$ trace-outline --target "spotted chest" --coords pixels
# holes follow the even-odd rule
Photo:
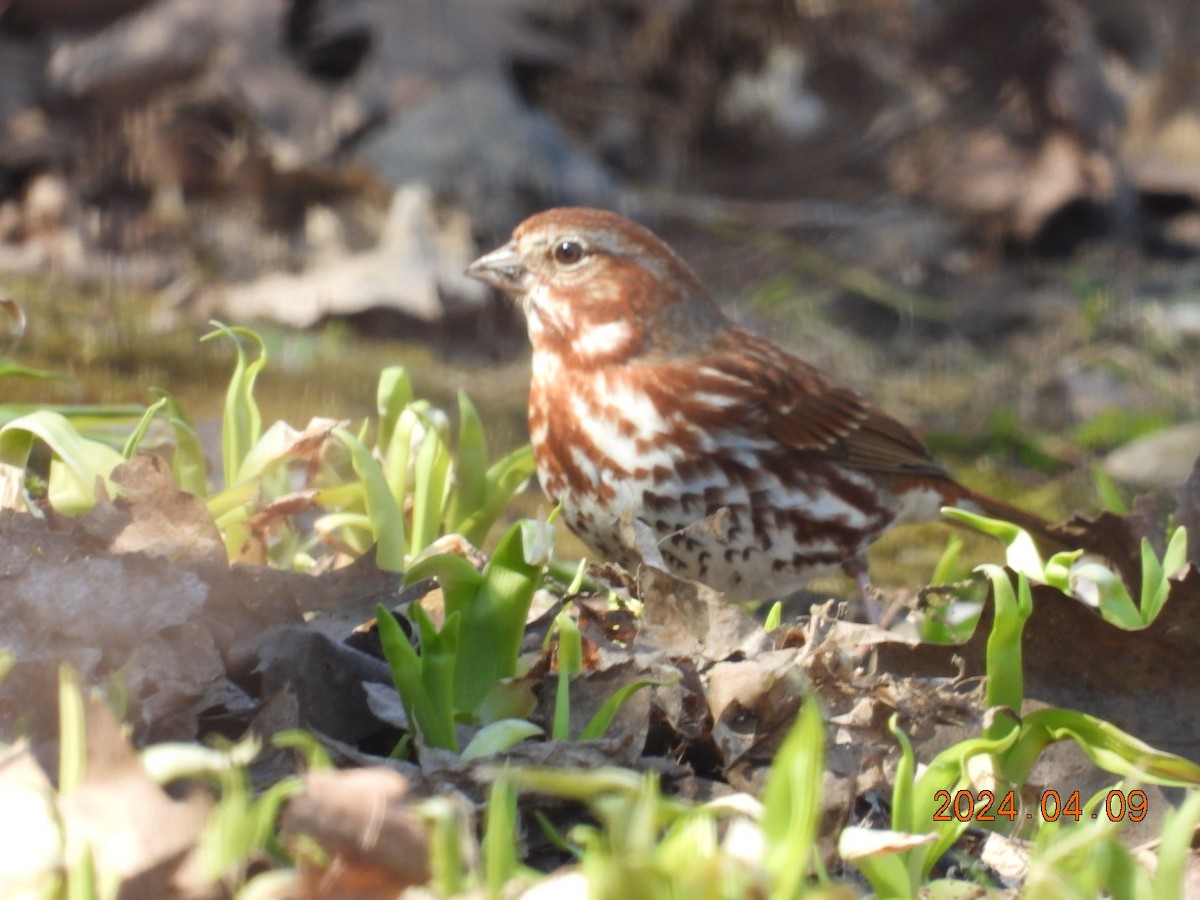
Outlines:
[[[540,482],[550,499],[562,503],[564,520],[601,557],[633,568],[640,560],[631,525],[635,518],[647,525],[665,564],[678,576],[706,584],[734,598],[764,598],[786,594],[820,571],[839,568],[858,555],[893,520],[898,507],[878,495],[866,475],[829,466],[814,468],[797,464],[775,441],[738,426],[738,418],[720,394],[656,391],[629,372],[577,373],[545,365],[534,372],[530,401],[530,426]]]
[[[562,503],[565,522],[602,556],[627,564],[635,560],[622,537],[621,522],[641,515],[647,493],[652,492],[675,471],[677,457],[671,438],[680,426],[621,378],[601,375],[585,380],[577,374],[554,370],[539,378],[536,368],[530,394],[529,423],[539,480],[548,498]]]

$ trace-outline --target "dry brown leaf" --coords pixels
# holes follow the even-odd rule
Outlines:
[[[570,712],[569,735],[577,738],[595,714],[612,695],[625,685],[641,679],[669,680],[676,674],[664,665],[650,670],[644,669],[631,660],[622,665],[615,665],[603,671],[586,671],[572,678],[570,684]],[[653,699],[651,688],[643,688],[628,698],[612,722],[607,735],[623,737],[639,748],[644,747],[649,729]],[[544,723],[552,722],[555,705],[555,690],[559,676],[556,672],[546,676],[541,685],[540,699],[535,720]]]
[[[196,792],[179,801],[171,798],[145,773],[134,750],[123,735],[121,726],[103,699],[93,696],[86,698],[85,726],[87,757],[84,779],[77,788],[59,796],[58,806],[66,837],[66,859],[77,859],[89,847],[99,871],[116,873],[123,879],[122,896],[139,897],[193,896],[203,885],[198,872],[189,862],[212,806],[207,796]]]
[[[273,630],[262,639],[259,650],[262,691],[269,696],[287,688],[297,699],[300,725],[355,745],[390,728],[373,714],[363,687],[365,681],[391,686],[390,670],[385,662],[331,639],[300,624]]]
[[[245,690],[262,691],[254,672],[265,646],[263,635],[282,625],[300,626],[306,611],[331,610],[367,616],[377,602],[394,603],[400,595],[400,576],[379,570],[370,554],[342,570],[318,576],[243,566],[227,567],[211,518],[201,501],[175,489],[161,459],[147,456],[125,466],[122,477],[130,493],[84,517],[47,522],[25,514],[0,512],[0,569],[5,575],[5,628],[0,631],[0,646],[18,657],[13,670],[0,686],[0,737],[26,727],[37,757],[47,763],[53,754],[58,665],[71,664],[90,685],[117,675],[125,688],[137,741],[190,740],[213,726],[235,735],[251,721],[255,703]],[[349,632],[351,624],[323,618],[311,630]],[[311,683],[325,677],[319,668],[301,674]],[[326,705],[330,709],[344,701],[333,697]],[[111,545],[130,551],[119,553],[105,548]],[[211,536],[195,540],[208,528]]]
[[[889,854],[933,843],[939,838],[936,834],[915,834],[900,832],[849,827],[843,833],[839,842],[839,851],[845,860],[855,860],[883,854]]]
[[[992,831],[985,838],[979,856],[980,860],[1003,879],[1007,887],[1016,888],[1024,880],[1028,867],[1031,850],[1030,844]]]
[[[404,777],[390,768],[374,767],[343,771],[315,769],[303,777],[303,792],[290,799],[281,817],[281,833],[304,858],[303,844],[296,841],[302,836],[315,840],[329,857],[323,860],[309,860],[301,863],[301,897],[321,897],[360,900],[392,898],[410,886],[426,883],[431,875],[425,827],[417,813],[407,804],[408,784]]]
[[[643,566],[638,574],[638,591],[643,601],[643,625],[640,633],[646,644],[668,648],[676,655],[698,657],[708,660],[724,659],[736,654],[754,655],[769,642],[760,624],[748,616],[738,607],[723,600],[720,594],[697,584],[681,581],[654,568]]]
[[[108,537],[107,549],[116,554],[137,553],[166,558],[184,564],[206,564],[220,567],[228,565],[224,544],[211,513],[202,499],[179,489],[167,461],[157,454],[143,454],[118,466],[110,476],[120,491],[120,498],[111,502],[104,501],[80,524],[91,526],[107,523],[113,530]]]
[[[709,671],[707,696],[713,723],[712,738],[722,759],[722,769],[730,784],[737,790],[756,791],[761,788],[765,770],[788,732],[809,685],[797,662],[797,652],[793,650],[767,652],[745,661],[718,663]]]
[[[31,897],[40,895],[60,865],[62,848],[62,835],[55,808],[53,788],[25,742],[18,742],[0,752],[0,810],[5,811],[0,818],[0,895],[7,897]]]

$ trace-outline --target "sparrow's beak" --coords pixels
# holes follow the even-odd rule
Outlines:
[[[469,265],[465,271],[466,275],[498,289],[508,294],[519,295],[528,291],[532,285],[532,274],[524,267],[521,256],[512,241],[481,257]]]

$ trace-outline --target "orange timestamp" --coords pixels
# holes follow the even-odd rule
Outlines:
[[[946,790],[937,791],[933,800],[941,804],[933,814],[933,821],[992,822],[1003,819],[1013,822],[1019,819],[1033,819],[1033,809],[1022,811],[1020,800],[1012,789],[999,797],[991,791],[984,789],[977,792],[962,789],[952,794]],[[1065,817],[1078,821],[1084,818],[1098,819],[1103,814],[1110,821],[1120,821],[1126,818],[1132,822],[1141,822],[1147,814],[1148,802],[1145,792],[1137,789],[1126,791],[1115,789],[1109,791],[1101,805],[1087,813],[1081,804],[1079,790],[1072,791],[1064,802],[1058,790],[1050,789],[1042,792],[1037,809],[1042,819],[1053,822]]]

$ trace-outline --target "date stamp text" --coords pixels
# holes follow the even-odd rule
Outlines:
[[[1084,818],[1097,819],[1105,817],[1110,821],[1128,820],[1132,822],[1140,822],[1146,817],[1148,806],[1146,794],[1140,790],[1110,790],[1104,800],[1088,811],[1081,803],[1079,791],[1072,791],[1064,800],[1058,791],[1052,789],[1042,792],[1037,808],[1024,808],[1020,798],[1011,790],[999,796],[986,789],[975,792],[961,789],[953,794],[945,790],[936,791],[934,799],[939,805],[933,815],[933,821],[992,822],[1006,819],[1011,822],[1021,819],[1033,819],[1036,812],[1044,820],[1053,822],[1063,818],[1079,821]]]

